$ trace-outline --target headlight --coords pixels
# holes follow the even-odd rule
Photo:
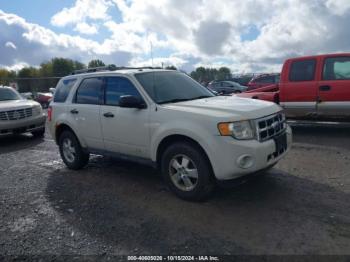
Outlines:
[[[34,106],[33,107],[33,115],[37,115],[42,113],[42,109],[41,105],[36,105]]]
[[[237,139],[242,140],[246,140],[253,139],[255,138],[255,134],[250,122],[251,121],[238,121],[240,122],[223,123],[219,123],[218,126],[219,131],[222,136],[232,136]]]

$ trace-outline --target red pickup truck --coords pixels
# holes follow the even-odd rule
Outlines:
[[[312,56],[289,59],[284,62],[279,83],[245,92],[241,94],[237,94],[237,96],[259,99],[276,102],[284,108],[287,116],[291,118],[308,118],[312,117],[327,118],[344,118],[348,119],[350,116],[350,53],[343,53],[339,54],[332,54]]]

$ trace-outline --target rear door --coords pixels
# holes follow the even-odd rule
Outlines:
[[[103,78],[99,77],[90,77],[82,80],[77,90],[72,103],[67,105],[68,109],[67,113],[70,118],[70,123],[74,124],[74,129],[77,133],[80,139],[84,140],[89,149],[104,149],[101,127],[100,118],[100,104],[102,96],[102,92]]]
[[[318,113],[321,115],[333,117],[344,117],[350,116],[350,56],[343,56],[339,56],[325,57],[322,62],[323,67],[321,80],[319,83],[319,90]]]
[[[119,107],[119,100],[121,96],[128,95],[132,95],[143,99],[140,93],[131,81],[127,78],[119,76],[121,77],[106,77],[104,100],[104,104],[101,109],[101,118],[104,141],[105,147],[108,151],[121,154],[145,158],[148,156],[147,148],[149,148],[150,139],[148,122],[149,120],[149,109],[123,108]]]
[[[280,83],[280,92],[281,106],[284,107],[286,114],[291,117],[300,117],[310,115],[318,113],[317,112],[316,102],[318,93],[318,83],[316,80],[316,68],[317,62],[316,58],[310,58],[306,59],[298,59],[289,61],[287,66],[283,69],[290,73],[283,76]]]

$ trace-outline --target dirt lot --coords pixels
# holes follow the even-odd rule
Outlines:
[[[212,199],[203,203],[192,203],[179,200],[165,188],[159,175],[148,167],[97,156],[93,157],[88,167],[78,172],[69,171],[61,162],[56,145],[48,135],[43,139],[34,139],[29,135],[0,139],[0,255],[27,255],[40,254],[71,255],[118,254],[129,255],[136,254],[151,255],[170,254],[200,254],[204,255],[241,254],[350,254],[350,127],[341,125],[312,127],[305,125],[293,126],[295,144],[288,156],[270,172],[233,188],[217,190]]]

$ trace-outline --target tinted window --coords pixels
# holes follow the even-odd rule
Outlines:
[[[103,78],[87,78],[89,79],[84,79],[82,83],[80,85],[77,91],[76,98],[76,103],[83,104],[100,104],[99,101],[103,83]]]
[[[276,75],[275,78],[275,83],[279,83],[280,81],[280,75]]]
[[[316,61],[315,59],[309,59],[311,60],[296,61],[292,63],[289,78],[290,81],[310,81],[314,80],[315,71]]]
[[[128,79],[121,77],[108,77],[106,81],[105,98],[105,104],[108,105],[113,105],[118,106],[119,104],[120,97],[126,95],[132,95],[141,98],[141,96],[135,87]]]
[[[153,72],[141,73],[135,74],[135,76],[145,90],[154,101],[161,104],[163,103],[178,102],[197,99],[207,97],[213,97],[214,94],[194,80],[188,76],[186,74],[174,71],[175,72],[163,71]]]
[[[327,58],[325,61],[323,72],[323,79],[326,80],[349,80],[350,78],[350,57],[337,57],[335,58]]]
[[[76,79],[63,79],[62,81],[61,79],[57,85],[53,101],[56,102],[65,102],[68,96],[71,89],[74,85],[76,83]]]
[[[222,82],[223,87],[233,87],[233,84],[231,83],[226,82]]]
[[[0,101],[16,100],[20,100],[21,98],[17,93],[17,92],[9,88],[1,88],[0,86]]]
[[[264,76],[266,77],[262,77],[255,80],[257,81],[254,82],[259,83],[274,83],[275,81],[275,80],[274,76]]]

